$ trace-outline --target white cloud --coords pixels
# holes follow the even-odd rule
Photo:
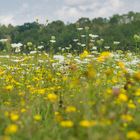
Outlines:
[[[72,6],[81,5],[87,5],[88,3],[94,1],[92,0],[65,0],[65,4],[68,5]]]
[[[9,2],[9,0],[5,0],[1,2],[0,7],[0,23],[6,24],[10,23],[15,24],[22,24],[25,22],[31,22],[35,20],[35,17],[39,17],[40,21],[44,23],[46,19],[46,16],[49,21],[50,21],[59,19],[64,21],[68,21],[72,22],[77,20],[81,17],[88,17],[92,19],[95,17],[109,17],[115,14],[120,13],[118,14],[126,13],[130,11],[140,12],[140,0],[89,0],[14,0],[14,2]]]
[[[65,6],[60,10],[59,9],[56,13],[56,16],[61,19],[64,20],[67,18],[65,17],[69,17],[71,19],[75,18],[76,16],[76,18],[80,16],[80,14],[78,10],[76,9],[78,8],[72,7],[70,8]]]
[[[91,18],[98,17],[108,17],[114,15],[112,14],[121,13],[124,11],[128,4],[129,3],[125,2],[129,0],[123,0],[125,1],[119,0],[63,0],[65,1],[65,5],[60,9],[57,11],[56,12],[56,16],[63,20],[67,21],[68,18],[70,21],[74,21],[81,17],[87,17]]]
[[[3,16],[0,16],[0,24],[3,24],[8,25],[10,22],[10,24],[14,24],[15,23],[14,18],[14,16],[12,15],[7,15]]]
[[[122,0],[110,0],[110,3],[113,8],[118,8],[122,7],[124,3],[123,2]]]

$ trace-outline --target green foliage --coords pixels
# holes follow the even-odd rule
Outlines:
[[[11,25],[7,26],[1,25],[0,28],[0,39],[5,38],[10,38],[12,43],[16,43],[20,42],[23,44],[27,44],[27,42],[31,42],[36,46],[43,45],[45,50],[49,50],[51,44],[50,39],[51,41],[51,36],[55,36],[56,43],[55,44],[55,51],[56,53],[59,49],[57,48],[65,48],[71,45],[71,50],[78,50],[81,48],[72,40],[77,39],[79,39],[80,43],[82,43],[86,44],[87,48],[88,34],[92,34],[97,35],[104,39],[103,45],[111,46],[111,49],[114,49],[112,45],[114,41],[119,41],[120,45],[116,47],[116,49],[127,50],[135,51],[135,48],[139,48],[138,40],[137,34],[139,37],[140,31],[140,13],[129,12],[128,14],[120,15],[115,15],[109,18],[110,19],[100,17],[98,18],[90,19],[85,17],[81,18],[76,22],[74,23],[66,24],[62,21],[58,20],[50,23],[44,24],[40,24],[39,22],[27,23],[24,24],[19,26],[13,26]],[[84,38],[80,38],[80,35],[85,35],[85,41]],[[79,31],[78,32],[77,28],[83,28],[83,30]],[[2,45],[0,43],[0,49],[3,49]],[[98,41],[97,45],[102,46]],[[86,31],[85,28],[89,28]]]
[[[140,42],[140,35],[135,34],[134,36],[134,40],[136,43]]]

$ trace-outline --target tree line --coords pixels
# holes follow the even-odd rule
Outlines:
[[[69,23],[65,24],[63,21],[59,20],[51,22],[46,21],[46,24],[42,24],[37,21],[30,23],[25,23],[21,25],[14,26],[10,24],[8,26],[2,25],[0,25],[0,39],[7,39],[11,43],[20,43],[24,44],[25,48],[27,48],[29,42],[33,44],[32,46],[44,46],[44,50],[49,50],[52,46],[55,51],[55,52],[68,48],[68,50],[78,50],[86,48],[86,49],[90,49],[90,45],[93,47],[97,46],[98,49],[98,46],[103,49],[103,46],[109,46],[111,50],[112,49],[130,50],[133,51],[140,48],[140,13],[134,12],[129,12],[129,13],[121,15],[117,14],[109,18],[104,18],[100,17],[92,19],[91,19],[84,17],[80,18],[79,20],[74,23]],[[0,50],[5,50],[4,46],[2,42],[0,42]],[[119,42],[117,46],[118,47],[114,47],[115,43],[113,42]],[[93,38],[90,38],[91,35],[93,35]]]

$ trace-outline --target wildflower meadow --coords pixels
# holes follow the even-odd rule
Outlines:
[[[45,52],[41,52],[28,54],[22,54],[0,55],[0,132],[0,140],[65,140],[63,139],[72,140],[126,140],[124,139],[136,140],[140,140],[140,109],[140,55],[129,51],[125,52],[121,51],[107,51],[99,52],[94,54],[86,50],[79,54],[65,53],[51,55]]]
[[[92,20],[85,18],[79,19],[76,23],[66,24],[59,20],[50,23],[47,19],[45,24],[39,23],[38,19],[32,23],[26,23],[23,25],[0,25],[0,140],[140,140],[140,13],[130,12],[128,14],[120,15],[115,15],[109,18],[96,18]],[[49,3],[49,0],[40,0],[38,4],[35,0],[36,6],[32,8],[33,5],[29,5],[25,3],[17,8],[15,18],[11,13],[5,17],[0,15],[0,20],[7,23],[9,20],[14,22],[17,15],[24,19],[18,22],[25,20],[31,21],[32,14],[28,14],[23,17],[24,10],[33,12],[34,10],[40,13],[38,9],[40,4],[45,2]],[[74,5],[78,6],[76,0],[71,2],[68,0],[64,2],[72,8],[70,11],[67,5],[59,9],[62,10],[55,13],[54,9],[52,13],[49,12],[50,16],[56,15],[71,16],[75,16],[79,15]],[[110,6],[104,5],[103,11],[98,14],[110,13],[113,6],[117,8],[124,2],[109,0]],[[88,1],[82,0],[80,2],[84,2],[79,8],[80,14],[85,15],[80,11],[91,11],[94,4]],[[99,2],[103,5],[102,1],[99,0],[95,5],[100,9]],[[54,5],[55,9],[62,4],[56,5],[52,1],[50,5]],[[109,7],[109,12],[106,11],[106,7]],[[0,8],[1,12],[5,10]],[[93,15],[98,12],[92,12]],[[45,3],[42,7],[47,6]],[[18,8],[20,8],[18,15]],[[40,11],[46,11],[41,9]],[[68,14],[64,13],[71,12]]]

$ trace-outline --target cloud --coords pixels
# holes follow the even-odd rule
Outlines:
[[[128,0],[95,0],[64,0],[65,4],[65,5],[61,6],[63,7],[57,11],[56,12],[56,16],[65,21],[68,19],[71,21],[74,21],[81,17],[87,17],[91,18],[98,17],[109,17],[113,15],[114,14],[118,13],[122,13],[130,11],[132,9],[135,7],[131,8],[130,1]],[[129,10],[127,9],[131,9]],[[140,9],[140,6],[139,7]]]
[[[25,22],[30,22],[34,21],[36,17],[40,17],[39,18],[42,24],[46,21],[46,18],[50,20],[50,21],[55,20],[62,20],[66,22],[68,21],[73,22],[77,20],[81,17],[88,17],[92,19],[96,17],[109,17],[113,15],[118,13],[121,14],[126,13],[129,11],[133,11],[140,12],[140,0],[133,0],[133,4],[132,5],[132,0],[15,0],[11,2],[8,1],[10,0],[5,0],[1,2],[0,7],[0,23],[4,23],[6,24],[10,23],[15,24],[22,24]]]
[[[64,1],[66,5],[73,6],[82,5],[86,5],[92,2],[91,0],[66,0]]]
[[[9,23],[14,24],[15,23],[14,18],[14,16],[12,15],[7,15],[3,16],[0,16],[0,24],[8,25]]]
[[[110,0],[110,3],[112,7],[117,9],[118,8],[122,7],[124,4],[122,0]]]

